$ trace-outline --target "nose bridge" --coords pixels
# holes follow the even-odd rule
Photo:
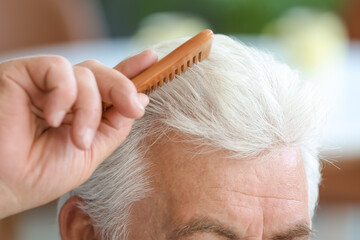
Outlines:
[[[264,231],[264,218],[262,209],[259,209],[258,214],[257,213],[253,220],[249,225],[246,231],[246,236],[245,240],[261,240],[263,239]]]

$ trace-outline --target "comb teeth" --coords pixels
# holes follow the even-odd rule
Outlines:
[[[144,93],[148,95],[154,91],[159,87],[162,87],[164,83],[167,83],[175,78],[175,76],[185,72],[189,68],[187,67],[191,67],[201,61],[202,52],[201,51],[197,54],[194,55],[196,56],[190,56],[187,61],[183,62],[185,63],[181,65],[177,68],[172,71],[165,77],[160,78],[156,79],[156,84],[154,85],[149,85],[144,92]]]
[[[180,75],[181,73],[186,72],[188,68],[199,62],[203,60],[209,55],[213,38],[213,34],[211,30],[205,30],[193,37],[170,53],[158,62],[134,78],[132,80],[138,91],[148,94],[160,87],[164,84],[174,79],[176,75]]]
[[[192,67],[192,63],[191,60],[187,60],[187,67]]]
[[[197,58],[195,55],[193,58],[193,64],[197,64],[198,59]]]
[[[196,56],[191,56],[181,65],[177,68],[170,72],[167,76],[160,78],[156,79],[155,84],[156,85],[149,84],[149,85],[143,93],[147,94],[148,95],[154,91],[159,87],[162,87],[164,83],[167,83],[175,78],[176,75],[180,75],[182,73],[186,72],[186,70],[199,62],[202,61],[201,56],[202,58],[202,53],[201,51],[197,54],[194,55]]]
[[[182,65],[181,66],[181,72],[185,72],[187,69],[187,68],[184,64]]]

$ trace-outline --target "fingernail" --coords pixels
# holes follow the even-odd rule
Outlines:
[[[142,93],[138,93],[137,96],[139,100],[139,101],[143,107],[144,108],[148,105],[150,100],[148,96],[147,95]]]
[[[88,149],[90,148],[94,137],[94,133],[95,133],[93,129],[89,128],[87,128],[82,135],[82,141],[85,148]]]
[[[56,127],[60,126],[61,123],[66,113],[64,110],[60,110],[56,112],[52,115],[52,123],[54,127]]]
[[[132,96],[132,101],[135,106],[143,112],[145,111],[144,107],[139,98],[137,94],[137,93]]]

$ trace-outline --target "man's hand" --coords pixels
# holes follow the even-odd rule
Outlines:
[[[99,164],[107,158],[125,139],[128,134],[135,119],[141,117],[144,113],[144,108],[148,103],[148,96],[137,93],[135,88],[130,79],[157,61],[157,55],[152,51],[148,50],[124,61],[112,69],[92,60],[73,66],[65,59],[61,57],[39,57],[19,59],[1,63],[0,68],[0,219],[12,214],[47,203],[85,182],[95,170]],[[112,103],[113,107],[102,113],[101,101]]]

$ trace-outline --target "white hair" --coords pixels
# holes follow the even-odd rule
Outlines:
[[[144,141],[150,137],[160,137],[171,131],[180,132],[195,145],[227,150],[235,157],[247,158],[268,152],[281,146],[292,146],[301,150],[307,175],[310,216],[313,215],[318,196],[318,185],[321,177],[318,156],[318,128],[321,118],[315,96],[307,85],[300,81],[298,74],[285,65],[276,61],[270,55],[245,45],[222,35],[216,35],[210,56],[202,62],[194,66],[167,84],[153,92],[150,96],[151,101],[143,118],[136,121],[130,134],[126,140],[95,172],[88,181],[60,199],[59,207],[63,204],[69,196],[76,195],[84,200],[83,210],[91,217],[102,235],[103,239],[127,239],[126,227],[129,221],[129,213],[133,203],[147,196],[151,192],[147,172],[148,167],[144,160],[144,156],[149,147]],[[185,41],[185,39],[178,39],[161,43],[153,48],[162,57]]]

